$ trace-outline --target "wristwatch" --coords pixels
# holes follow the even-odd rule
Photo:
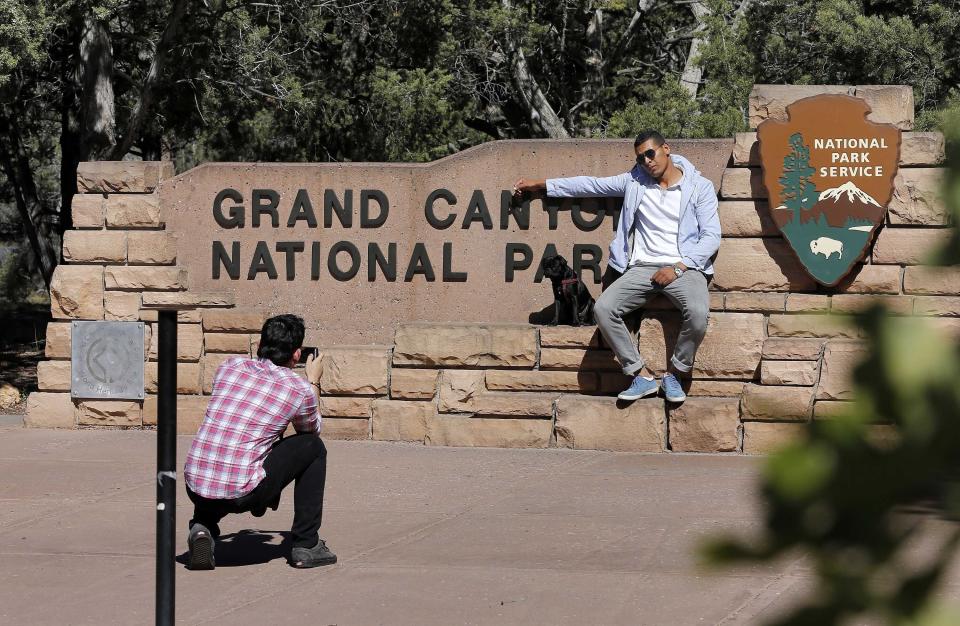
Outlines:
[[[675,273],[677,278],[681,277],[685,271],[685,270],[681,269],[678,265],[673,265],[672,268],[673,269]]]

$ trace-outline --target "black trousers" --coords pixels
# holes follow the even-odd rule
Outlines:
[[[262,510],[268,507],[276,508],[282,491],[289,483],[294,482],[294,518],[291,530],[294,547],[314,547],[319,539],[318,531],[321,525],[326,465],[326,449],[321,439],[315,434],[300,434],[283,439],[276,443],[266,457],[264,463],[265,476],[255,489],[248,494],[234,499],[209,499],[195,493],[187,487],[188,496],[194,504],[194,514],[189,526],[199,523],[208,528],[215,538],[220,535],[219,523],[227,514]]]

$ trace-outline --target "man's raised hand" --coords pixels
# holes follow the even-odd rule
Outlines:
[[[546,188],[546,179],[534,180],[521,177],[515,183],[513,187],[513,194],[515,197],[519,197],[528,192],[544,191]]]
[[[312,354],[308,356],[305,366],[307,377],[310,382],[318,385],[324,369],[323,353],[318,351],[316,355]]]

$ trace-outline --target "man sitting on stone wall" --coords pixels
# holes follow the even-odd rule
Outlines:
[[[214,546],[219,533],[219,522],[226,514],[248,512],[261,517],[269,506],[276,511],[282,489],[294,481],[294,513],[290,564],[301,569],[335,563],[337,559],[317,533],[321,524],[326,465],[326,449],[319,435],[321,417],[318,408],[319,382],[323,369],[321,359],[312,354],[306,361],[306,380],[292,371],[300,359],[305,331],[303,320],[295,315],[281,315],[267,319],[262,328],[257,359],[237,357],[226,360],[216,372],[210,401],[203,421],[188,454],[184,472],[188,496],[194,504],[194,515],[189,524],[189,569],[215,569]],[[298,435],[280,438],[291,421]]]
[[[662,378],[662,387],[667,401],[682,402],[686,397],[678,376],[688,376],[692,369],[696,352],[705,334],[709,310],[708,282],[713,273],[712,260],[718,250],[721,238],[717,196],[714,186],[686,158],[671,154],[670,147],[659,132],[648,129],[635,139],[636,164],[628,173],[602,178],[586,176],[541,180],[518,179],[513,193],[545,191],[548,197],[623,197],[624,201],[615,237],[609,248],[608,267],[622,275],[597,298],[594,312],[601,334],[616,355],[625,373],[634,377],[630,387],[617,396],[623,400],[633,400],[657,394],[658,384],[639,353],[636,342],[624,322],[623,316],[642,307],[657,294],[663,293],[680,309],[682,320],[679,336],[667,371]]]

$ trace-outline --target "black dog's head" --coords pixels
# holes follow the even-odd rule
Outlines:
[[[568,267],[567,261],[560,255],[545,257],[543,263],[544,275],[549,278],[563,278]]]

